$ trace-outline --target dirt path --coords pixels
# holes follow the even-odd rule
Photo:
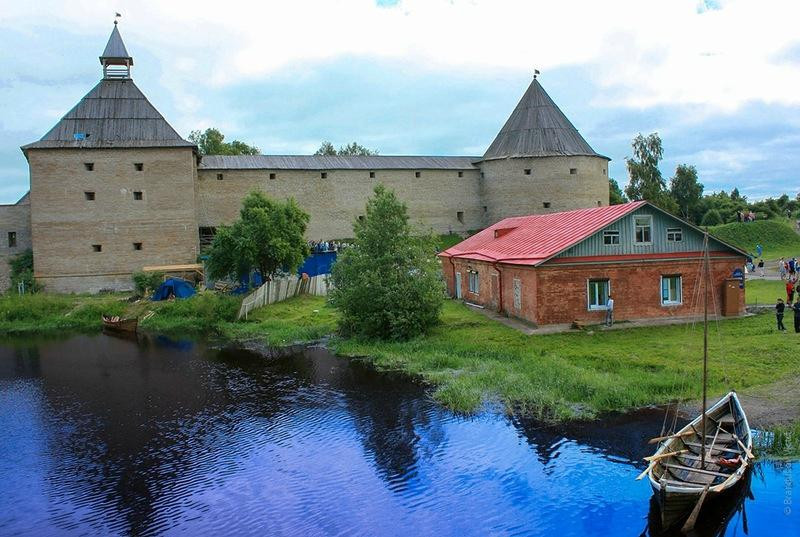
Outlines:
[[[770,384],[748,389],[738,393],[741,402],[747,415],[751,427],[759,429],[800,421],[800,376],[795,376]],[[700,413],[700,401],[685,403],[681,405],[681,413],[688,418],[692,418]],[[709,397],[709,402],[715,401],[717,397]]]

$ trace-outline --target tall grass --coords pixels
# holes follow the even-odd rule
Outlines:
[[[126,306],[124,300],[114,296],[98,296],[41,294],[23,295],[6,294],[0,296],[0,333],[13,334],[43,332],[59,330],[74,330],[85,331],[102,327],[101,315],[105,313],[113,315],[122,315]]]

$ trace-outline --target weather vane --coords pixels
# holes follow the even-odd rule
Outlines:
[[[541,72],[537,69],[534,69],[534,81],[540,73]]]
[[[119,22],[117,21],[123,16],[118,12],[115,13],[114,23],[115,25]]]

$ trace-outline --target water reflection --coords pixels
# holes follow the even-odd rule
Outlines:
[[[166,533],[208,534],[317,535],[663,535],[659,528],[650,526],[649,487],[632,479],[640,472],[653,422],[660,425],[661,412],[611,417],[603,421],[548,427],[534,421],[488,413],[464,418],[432,404],[423,386],[403,376],[378,373],[362,363],[338,359],[320,348],[268,359],[252,351],[158,338],[129,341],[103,336],[79,336],[67,339],[5,341],[0,344],[0,478],[0,534],[40,535],[44,534],[151,535]],[[783,515],[787,479],[797,483],[798,465],[762,463],[752,482],[756,500],[745,499],[729,518],[721,515],[698,529],[700,535],[740,535],[749,523],[750,534],[797,534],[796,514]]]

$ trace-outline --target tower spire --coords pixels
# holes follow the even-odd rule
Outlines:
[[[130,78],[130,68],[133,64],[133,59],[128,52],[121,37],[118,27],[118,21],[115,16],[114,26],[105,49],[99,59],[103,69],[103,77],[106,79],[125,79]]]

